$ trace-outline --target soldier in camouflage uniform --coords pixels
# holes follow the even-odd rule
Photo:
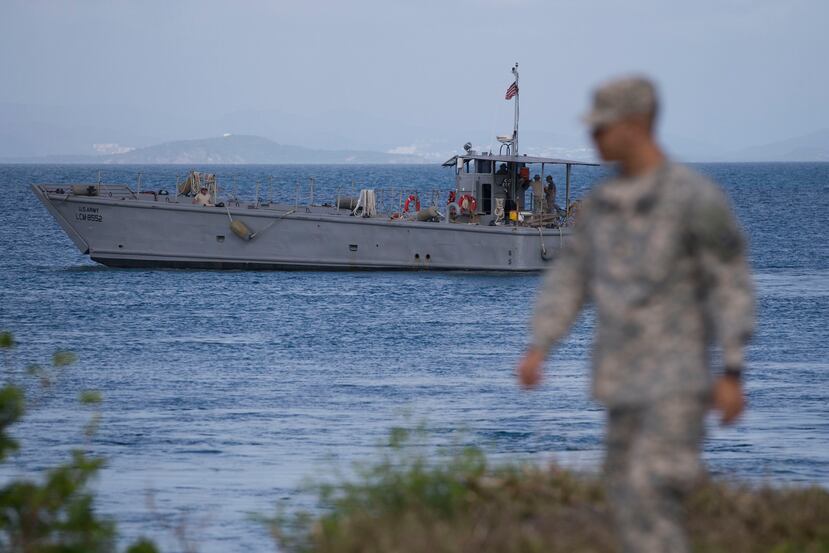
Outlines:
[[[753,329],[753,294],[742,234],[721,189],[686,167],[667,161],[652,135],[658,104],[653,84],[641,77],[611,81],[596,90],[593,109],[586,119],[602,159],[618,163],[619,174],[594,188],[583,203],[577,224],[561,255],[545,275],[533,322],[533,342],[518,367],[519,380],[527,387],[538,385],[546,353],[567,331],[586,300],[595,303],[597,322],[593,359],[593,393],[607,408],[605,476],[608,494],[624,551],[639,553],[683,553],[690,550],[681,522],[682,499],[703,473],[700,454],[705,414],[712,400],[728,424],[740,414],[744,405],[741,377],[744,347]],[[712,382],[708,348],[714,340],[722,347],[724,373]]]

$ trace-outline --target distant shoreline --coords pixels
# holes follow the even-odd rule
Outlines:
[[[0,159],[0,166],[24,165],[29,166],[57,166],[62,165],[85,166],[118,167],[157,166],[172,166],[183,167],[206,166],[216,167],[229,166],[235,167],[272,166],[305,166],[309,165],[328,166],[382,166],[386,167],[395,166],[405,167],[420,166],[433,166],[440,163],[429,161],[409,161],[401,162],[397,161],[379,162],[262,162],[245,162],[241,163],[227,162],[205,162],[201,161],[183,162],[132,162],[82,161],[65,161]],[[829,164],[828,160],[802,161],[704,161],[695,161],[677,160],[688,165],[754,165],[769,164],[790,165],[819,164]]]

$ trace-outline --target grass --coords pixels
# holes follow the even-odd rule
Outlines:
[[[279,515],[267,522],[281,549],[290,552],[346,553],[355,552],[400,553],[532,552],[601,553],[617,551],[608,509],[600,479],[559,468],[528,465],[490,466],[481,451],[473,448],[457,449],[447,456],[407,446],[408,433],[397,428],[379,461],[357,468],[357,475],[340,483],[314,486],[323,508],[317,515],[306,512]],[[783,487],[761,486],[711,480],[701,485],[687,503],[687,525],[696,553],[829,553],[829,491],[818,487]]]

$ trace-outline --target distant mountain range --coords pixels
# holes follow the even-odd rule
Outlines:
[[[725,156],[723,160],[732,161],[771,161],[812,162],[829,161],[829,128],[817,132],[802,136],[759,146],[744,149]]]
[[[153,146],[131,149],[120,148],[115,145],[104,145],[116,150],[127,150],[114,153],[98,155],[51,156],[13,159],[8,161],[29,162],[129,164],[314,164],[372,164],[395,163],[423,163],[424,159],[418,156],[355,150],[320,150],[290,145],[283,145],[259,136],[227,134],[221,137],[167,142]]]
[[[313,116],[270,110],[237,111],[210,118],[194,118],[147,109],[107,105],[72,106],[44,106],[0,102],[0,162],[57,163],[368,163],[439,163],[458,151],[467,140],[479,151],[499,148],[493,136],[503,128],[480,129],[475,118],[466,122],[407,124],[370,114],[345,111],[327,112]],[[683,161],[829,161],[829,128],[809,134],[772,143],[731,151],[708,137],[686,137],[666,133],[660,137],[672,156]],[[521,150],[529,154],[590,160],[595,156],[585,131],[571,129],[535,130],[531,127],[521,127]],[[193,140],[192,137],[216,137]]]

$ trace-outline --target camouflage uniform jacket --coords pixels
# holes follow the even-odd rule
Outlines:
[[[682,165],[667,163],[652,173],[639,178],[613,178],[598,185],[585,200],[575,231],[567,240],[562,253],[545,274],[533,321],[533,345],[545,352],[566,333],[586,300],[595,303],[597,321],[593,357],[595,397],[609,405],[642,404],[672,393],[703,394],[710,388],[709,342],[719,342],[726,366],[742,367],[744,346],[752,333],[754,300],[743,237],[724,194],[716,185]]]

